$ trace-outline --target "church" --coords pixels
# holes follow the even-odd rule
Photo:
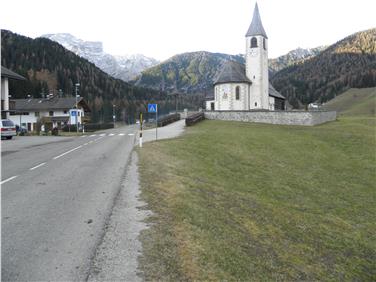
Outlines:
[[[223,111],[235,111],[266,110],[270,111],[279,110],[285,110],[285,98],[277,91],[273,87],[269,82],[268,67],[268,38],[262,24],[257,2],[254,9],[252,21],[246,34],[246,42],[245,65],[232,61],[225,63],[219,74],[214,82],[214,100],[210,100],[206,102],[206,110]]]

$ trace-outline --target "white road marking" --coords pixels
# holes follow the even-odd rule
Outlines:
[[[124,136],[126,134],[122,133],[119,133],[119,136]]]
[[[54,160],[59,158],[63,156],[76,150],[82,147],[82,145],[79,146],[68,151],[60,155],[53,158]]]
[[[102,136],[100,137],[93,140],[93,141],[97,141],[105,137],[106,136]]]
[[[9,178],[0,182],[1,185],[16,178],[17,177],[19,176],[13,176]]]
[[[46,162],[42,163],[29,169],[29,170],[33,170],[42,166],[46,164]]]
[[[83,146],[85,146],[89,144],[90,143],[87,143],[83,144]]]
[[[99,136],[103,136],[102,137],[106,135],[107,134],[102,133],[104,134],[100,134]]]
[[[128,136],[134,136],[136,134],[132,133],[129,133]]]
[[[92,139],[89,143],[89,144],[94,142]]]
[[[96,136],[96,134],[92,134],[92,135],[89,136],[92,137]]]
[[[115,134],[114,133],[110,133],[109,136],[114,136]]]
[[[83,137],[87,137],[87,135],[83,135],[82,137],[81,135],[81,139]]]

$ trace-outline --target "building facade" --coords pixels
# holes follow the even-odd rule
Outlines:
[[[41,125],[44,125],[47,130],[51,130],[53,128],[61,128],[67,125],[78,125],[79,127],[86,122],[88,122],[90,117],[90,109],[89,107],[82,97],[77,98],[73,97],[50,97],[46,98],[15,99],[10,101],[14,104],[14,109],[10,111],[9,119],[13,121],[17,125],[27,128],[30,131],[39,131]]]
[[[236,62],[230,61],[225,64],[214,83],[214,100],[210,100],[206,101],[206,110],[233,110],[237,111],[256,110],[285,110],[285,98],[277,91],[273,87],[269,82],[268,69],[268,38],[262,24],[257,3],[256,3],[253,15],[252,21],[246,34],[246,38],[245,66]]]

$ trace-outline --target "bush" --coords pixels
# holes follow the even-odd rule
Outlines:
[[[58,128],[56,127],[54,127],[51,132],[52,135],[54,136],[58,136]]]

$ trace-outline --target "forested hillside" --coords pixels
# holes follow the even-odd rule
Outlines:
[[[48,39],[44,38],[33,39],[4,30],[1,30],[1,65],[10,69],[27,78],[26,82],[16,81],[10,81],[10,93],[13,98],[25,98],[28,94],[37,97],[51,93],[70,96],[74,94],[76,83],[80,83],[79,94],[87,100],[92,110],[92,118],[93,122],[99,122],[112,120],[113,105],[115,105],[117,120],[126,120],[133,119],[139,111],[145,111],[148,101],[158,101],[160,108],[167,111],[169,107],[174,108],[172,99],[168,100],[163,92],[134,86],[123,81],[112,77],[102,71],[93,64],[69,51],[59,44]]]
[[[318,55],[299,64],[288,67],[275,74],[271,80],[275,88],[283,94],[294,107],[298,107],[315,101],[324,102],[329,100],[340,94],[349,88],[359,88],[372,87],[376,86],[376,28],[365,31],[356,33],[332,45]]]
[[[222,65],[225,61],[232,60],[244,63],[244,57],[240,55],[230,55],[218,53],[212,53],[204,51],[193,52],[176,55],[158,65],[143,71],[140,77],[134,81],[135,85],[147,87],[164,91],[172,92],[176,90],[183,93],[200,93],[204,94],[213,91],[213,83],[214,79],[220,72]]]

